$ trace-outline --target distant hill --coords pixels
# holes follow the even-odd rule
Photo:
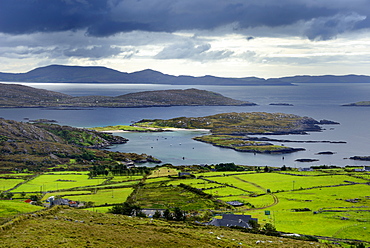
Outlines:
[[[280,81],[293,84],[296,83],[370,83],[370,76],[356,75],[332,76],[334,75],[325,75],[321,76],[301,76],[287,77],[279,78]]]
[[[210,76],[195,77],[191,76],[173,76],[149,69],[131,73],[121,72],[110,68],[95,66],[76,66],[54,65],[37,68],[25,73],[0,73],[0,81],[7,82],[29,82],[68,83],[137,83],[160,84],[185,85],[291,85],[295,83],[370,83],[370,76],[355,75],[335,76],[328,75],[320,76],[300,76],[276,78],[266,79],[255,77],[233,78],[229,78]]]
[[[240,78],[226,78],[210,76],[197,77],[187,76],[176,76],[164,74],[160,72],[148,69],[146,70],[130,73],[122,72],[104,67],[62,66],[64,65],[51,65],[49,66],[37,68],[26,73],[0,73],[0,81],[7,82],[45,82],[58,83],[62,82],[75,83],[136,83],[166,84],[181,85],[289,85],[290,83],[281,81],[278,79],[270,79],[266,80],[261,78],[252,77]]]
[[[28,86],[13,84],[0,84],[0,107],[141,107],[164,106],[231,106],[254,105],[254,103],[232,99],[217,93],[208,91],[195,89],[179,90],[172,90],[150,91],[127,94],[114,97],[102,96],[86,96],[76,97],[56,92],[33,88]]]
[[[61,93],[40,89],[33,88],[28,86],[13,84],[0,84],[0,107],[19,107],[26,106],[39,105],[46,102],[50,102],[57,101],[60,99],[72,98],[71,96]]]

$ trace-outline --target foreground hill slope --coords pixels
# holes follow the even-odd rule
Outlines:
[[[86,168],[102,161],[107,161],[106,163],[116,164],[117,161],[124,162],[160,162],[154,158],[145,154],[123,153],[113,152],[97,149],[106,147],[113,144],[119,144],[126,143],[127,139],[109,134],[88,130],[52,124],[44,124],[40,123],[36,124],[26,123],[9,120],[0,119],[0,171],[7,172],[16,170],[43,171],[62,164],[73,166],[77,168]],[[71,159],[76,162],[71,164]]]
[[[231,229],[197,225],[189,223],[177,222],[169,222],[109,214],[103,214],[68,208],[61,208],[57,207],[50,210],[19,217],[12,222],[1,226],[0,235],[0,247],[64,247],[68,246],[79,247],[188,247],[274,247],[285,248],[298,247],[302,248],[309,247],[333,247],[328,245],[312,242],[245,233],[240,231]]]
[[[163,106],[189,106],[193,105],[202,106],[226,106],[255,105],[254,103],[236,100],[223,96],[220,94],[208,91],[195,89],[177,90],[172,90],[150,91],[121,95],[116,97],[100,96],[90,96],[74,97],[61,93],[34,88],[26,86],[13,84],[0,84],[0,107],[140,107]]]

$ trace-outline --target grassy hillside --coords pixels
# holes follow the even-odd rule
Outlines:
[[[36,222],[34,217],[24,223],[27,227],[16,226],[13,230],[48,237],[46,230],[37,230],[45,226],[32,226],[37,222],[49,223],[52,228],[52,233],[60,233],[64,239],[69,239],[63,228],[58,230],[65,221],[71,226],[77,225],[74,236],[71,232],[67,234],[75,237],[67,242],[87,240],[82,230],[84,222],[88,229],[94,229],[96,225],[100,225],[102,236],[106,232],[105,228],[112,228],[117,232],[126,232],[119,227],[131,227],[139,234],[148,235],[154,240],[162,239],[152,225],[156,223],[171,228],[165,235],[176,235],[179,228],[191,228],[196,236],[199,230],[205,230],[229,237],[228,241],[239,240],[238,236],[232,236],[231,232],[226,236],[223,228],[210,230],[205,227],[194,226],[194,221],[208,221],[211,216],[227,212],[252,215],[262,227],[268,223],[274,225],[278,231],[306,235],[311,235],[336,242],[360,242],[369,241],[370,218],[369,205],[370,199],[368,193],[370,175],[366,172],[353,172],[350,168],[333,170],[327,169],[318,169],[314,171],[302,172],[289,168],[284,171],[266,172],[265,168],[240,166],[229,164],[221,164],[212,166],[184,166],[174,167],[167,165],[140,172],[121,175],[112,168],[107,175],[98,175],[90,178],[87,172],[66,171],[39,174],[31,176],[27,174],[9,174],[0,179],[0,183],[5,190],[10,189],[5,185],[18,183],[20,178],[24,179],[23,183],[8,192],[14,193],[13,200],[4,200],[3,221],[18,213],[38,210],[34,207],[21,202],[35,195],[44,202],[49,196],[58,196],[86,204],[87,209],[94,212],[106,212],[115,205],[120,205],[125,202],[144,208],[157,209],[170,209],[179,208],[187,213],[187,222],[163,222],[147,218],[141,219],[122,217],[118,215],[101,215],[72,210],[73,215],[60,217],[65,211],[47,217],[41,216]],[[240,241],[247,247],[254,247],[256,240],[244,232],[242,236],[255,241],[248,243],[244,238]],[[90,241],[99,247],[99,239],[108,242],[106,237],[98,236]],[[225,202],[238,201],[244,203],[244,206],[234,207]],[[179,171],[191,173],[189,176],[177,177]],[[253,236],[261,240],[273,240],[268,237]],[[6,236],[0,233],[0,245],[3,237],[12,235],[10,231]],[[140,220],[141,224],[137,222],[123,222],[123,220]],[[234,248],[233,243],[222,243],[222,248],[226,244]],[[192,236],[192,239],[199,241],[202,237]],[[148,239],[144,239],[148,246],[152,245]],[[313,242],[312,247],[316,247],[317,243]],[[270,247],[280,247],[276,244]],[[144,232],[141,227],[148,230]],[[265,211],[270,211],[267,216]],[[188,243],[194,245],[198,243]]]
[[[80,247],[174,247],[174,245],[178,247],[256,247],[258,243],[262,247],[277,247],[281,248],[288,247],[290,248],[295,247],[299,248],[310,247],[333,247],[328,245],[311,242],[259,235],[245,233],[237,230],[190,224],[191,223],[173,222],[167,222],[159,220],[153,220],[109,214],[104,214],[68,208],[54,208],[50,210],[18,218],[14,220],[12,224],[5,225],[0,232],[0,247],[30,247],[34,246],[43,247],[64,247],[69,246]]]
[[[40,123],[36,124],[26,123],[9,120],[0,119],[0,171],[4,172],[29,170],[30,171],[46,171],[55,169],[72,168],[76,168],[85,169],[96,164],[115,165],[119,163],[135,162],[158,161],[152,157],[145,154],[122,153],[99,150],[96,148],[103,148],[113,144],[126,143],[127,139],[109,134],[88,130],[52,124],[44,124]]]

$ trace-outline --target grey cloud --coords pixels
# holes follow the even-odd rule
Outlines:
[[[269,27],[273,28],[291,26],[297,23],[305,23],[309,26],[303,34],[312,40],[323,40],[335,37],[338,33],[370,27],[370,20],[362,18],[369,15],[370,10],[368,1],[361,0],[341,1],[283,0],[262,0],[258,1],[246,0],[189,0],[185,1],[181,0],[91,0],[87,1],[81,0],[16,0],[0,0],[0,32],[11,34],[27,34],[41,32],[55,32],[84,30],[89,36],[104,37],[111,36],[118,33],[136,30],[155,32],[172,32],[182,30],[210,30],[234,23],[238,23],[238,28],[243,29],[261,27]],[[345,17],[345,21],[340,21],[339,17]],[[302,32],[296,29],[296,35]],[[280,29],[283,33],[285,29]]]
[[[75,57],[96,58],[110,57],[121,53],[121,49],[117,47],[105,46],[92,46],[94,47],[86,48],[80,48],[68,50],[64,50],[63,54],[68,57]]]
[[[360,15],[356,13],[347,13],[345,14],[338,14],[334,16],[316,18],[306,23],[308,26],[304,32],[307,37],[311,40],[328,40],[336,37],[336,35],[352,30],[355,25],[360,22],[366,19],[366,16]]]
[[[202,61],[203,60],[214,60],[223,59],[228,57],[234,53],[231,51],[223,50],[219,50],[211,51],[211,45],[207,43],[203,43],[197,44],[199,43],[188,40],[182,42],[173,44],[166,47],[154,57],[157,59],[189,59]]]

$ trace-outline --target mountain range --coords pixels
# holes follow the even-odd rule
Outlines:
[[[291,85],[295,83],[352,83],[370,83],[370,76],[351,75],[339,76],[300,76],[266,79],[255,77],[231,78],[208,76],[197,77],[191,76],[173,76],[149,69],[131,73],[122,72],[105,67],[91,66],[76,66],[54,65],[37,68],[25,73],[0,73],[0,81],[7,82],[22,82],[75,83],[137,83],[160,84],[183,85]]]

